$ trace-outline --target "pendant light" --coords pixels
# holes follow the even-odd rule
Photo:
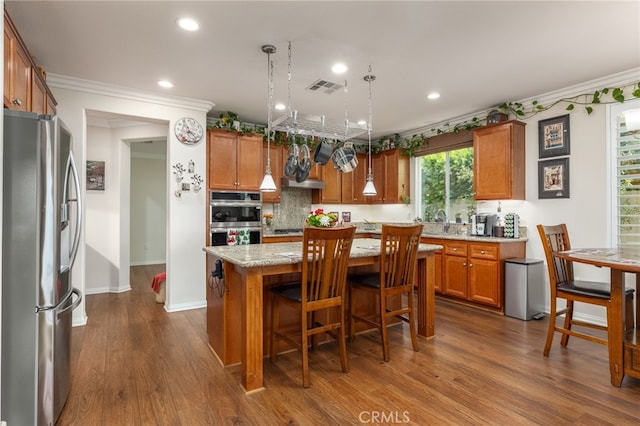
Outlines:
[[[368,82],[369,94],[369,119],[367,124],[368,140],[368,171],[367,180],[364,188],[362,193],[366,196],[375,196],[377,193],[373,180],[372,166],[371,153],[371,142],[372,120],[372,96],[371,83],[376,79],[375,75],[371,75],[372,69],[370,65],[368,70],[369,74],[364,76],[364,80]]]
[[[274,45],[263,45],[261,48],[263,52],[267,54],[268,62],[268,106],[267,129],[267,161],[265,175],[260,187],[260,191],[265,192],[276,192],[276,185],[271,173],[270,154],[270,142],[272,130],[272,110],[273,88],[273,64],[269,56],[277,51]]]

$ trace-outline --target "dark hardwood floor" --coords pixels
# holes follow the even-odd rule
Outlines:
[[[626,376],[620,388],[610,385],[606,347],[573,338],[567,348],[561,348],[557,336],[549,358],[542,357],[547,319],[526,322],[438,300],[436,314],[436,337],[430,341],[420,340],[420,353],[412,352],[406,324],[390,328],[391,362],[383,363],[378,332],[361,335],[348,345],[350,372],[341,373],[336,343],[322,345],[310,355],[311,388],[302,388],[301,358],[298,352],[283,354],[276,365],[265,362],[265,390],[246,396],[240,385],[240,367],[222,368],[208,347],[205,321],[206,309],[169,313],[158,303],[150,286],[153,275],[165,267],[159,265],[131,268],[132,291],[121,294],[90,295],[86,297],[88,324],[73,329],[72,356],[73,373],[70,396],[57,425],[260,425],[439,424],[544,425],[637,425],[640,417],[640,381]]]

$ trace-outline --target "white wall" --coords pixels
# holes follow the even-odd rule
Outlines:
[[[71,79],[49,73],[48,82],[58,103],[58,114],[70,129],[74,137],[74,152],[78,164],[84,164],[87,159],[87,111],[97,111],[143,118],[166,125],[167,133],[167,162],[169,166],[179,162],[186,165],[190,159],[196,160],[196,173],[206,177],[205,157],[207,144],[204,140],[195,145],[188,146],[180,143],[171,130],[178,119],[187,116],[195,118],[202,124],[206,124],[206,113],[214,105],[209,102],[179,98],[161,97],[101,83]],[[206,306],[205,283],[205,257],[202,251],[205,241],[204,231],[206,192],[202,191],[178,198],[171,196],[167,197],[167,298],[165,310],[174,311]],[[129,261],[129,226],[128,213],[124,218],[121,212],[130,210],[129,185],[121,181],[122,176],[130,176],[129,149],[127,144],[119,144],[117,155],[121,169],[115,185],[121,185],[119,194],[120,218],[118,233],[120,252],[117,267]],[[87,254],[83,244],[72,272],[74,285],[84,291],[93,272],[86,269]],[[74,324],[82,324],[87,320],[84,302],[74,312]],[[122,131],[113,131],[113,138],[120,140],[148,135],[132,135]],[[119,268],[120,286],[128,279],[128,268]],[[168,188],[174,183],[167,172]],[[86,227],[81,236],[86,243]],[[84,185],[84,171],[81,167],[81,179]]]
[[[118,281],[120,242],[117,237],[119,232],[119,170],[118,157],[112,143],[112,133],[110,128],[87,127],[86,159],[85,163],[78,161],[78,167],[86,173],[86,161],[105,161],[105,191],[89,190],[85,192],[84,202],[85,256],[86,271],[90,271],[84,290],[84,294],[91,294],[118,290]]]
[[[166,142],[160,141],[153,141],[153,143],[134,142],[130,144],[131,154],[131,210],[130,221],[131,225],[130,234],[130,262],[132,266],[139,265],[160,264],[166,262],[166,200],[168,196],[167,181]],[[150,151],[142,149],[150,146],[159,146]],[[158,154],[158,149],[162,151]]]
[[[130,290],[129,271],[130,259],[127,254],[136,248],[126,245],[133,240],[141,246],[153,247],[148,253],[141,249],[142,256],[149,254],[153,257],[139,257],[134,264],[166,263],[166,190],[167,186],[166,153],[166,143],[163,144],[164,150],[159,158],[137,158],[144,167],[137,172],[138,184],[142,186],[133,197],[121,203],[122,194],[128,190],[136,180],[134,175],[136,168],[129,166],[130,160],[126,153],[130,151],[131,140],[136,140],[142,137],[149,139],[166,139],[169,125],[149,124],[137,125],[118,128],[103,127],[96,125],[87,126],[86,160],[105,161],[105,191],[87,190],[85,198],[85,231],[86,265],[87,271],[91,271],[85,287],[85,295],[108,292],[121,292]],[[128,228],[124,226],[130,215],[127,206],[131,208],[134,219],[145,213],[145,206],[149,200],[156,200],[154,204],[155,214],[151,214],[145,219],[139,219]],[[154,232],[144,233],[145,229],[150,229]],[[147,168],[148,162],[155,163]]]

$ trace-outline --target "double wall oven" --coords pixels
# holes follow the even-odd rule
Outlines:
[[[256,244],[260,243],[262,234],[261,215],[261,192],[243,192],[209,191],[209,198],[210,238],[209,245],[214,246],[243,243]],[[240,238],[236,235],[243,235],[242,243]]]

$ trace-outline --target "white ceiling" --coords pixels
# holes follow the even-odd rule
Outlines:
[[[267,121],[267,55],[260,50],[263,44],[274,44],[274,100],[288,103],[287,44],[292,41],[291,106],[304,114],[323,115],[342,122],[346,108],[350,122],[368,118],[368,85],[363,79],[370,64],[377,79],[372,83],[373,137],[416,129],[492,107],[506,101],[519,100],[640,67],[640,1],[630,1],[503,1],[499,2],[419,1],[299,1],[295,2],[149,1],[104,2],[88,1],[5,1],[6,7],[37,63],[50,73],[103,82],[156,93],[212,101],[216,106],[210,116],[222,111],[235,111],[243,122],[262,123]],[[349,85],[348,95],[339,90],[330,95],[304,90],[318,78]],[[200,31],[186,34],[175,25],[176,18],[189,15],[200,22]],[[329,67],[338,60],[347,64],[350,70],[343,76],[332,75]],[[174,89],[160,89],[155,81],[165,78],[174,82]],[[441,92],[441,98],[432,102],[425,98],[430,91]]]

